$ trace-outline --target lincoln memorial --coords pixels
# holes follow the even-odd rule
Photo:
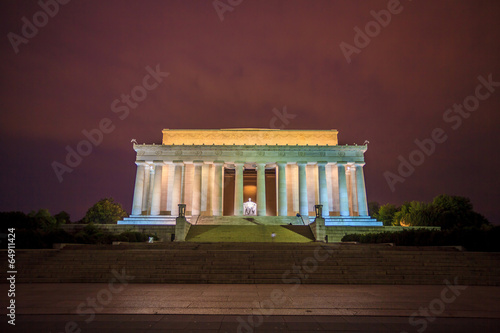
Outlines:
[[[327,225],[341,225],[378,226],[382,224],[368,216],[367,201],[363,168],[367,145],[338,145],[338,130],[291,130],[242,128],[238,129],[197,130],[163,129],[162,144],[134,144],[137,168],[131,216],[118,224],[175,224],[175,219],[179,214],[179,204],[185,204],[185,217],[194,225],[198,219],[230,216],[241,217],[252,216],[265,222],[265,217],[275,217],[267,221],[287,223],[299,219],[306,225],[315,220],[315,205],[322,205],[322,215]]]

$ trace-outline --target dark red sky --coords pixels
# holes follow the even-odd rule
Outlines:
[[[7,36],[11,32],[22,36],[23,16],[33,23],[33,17],[41,8],[36,1],[7,0],[0,3],[2,41],[0,45],[0,128],[1,134],[0,211],[48,208],[53,214],[66,209],[74,220],[81,218],[90,206],[102,197],[113,197],[130,211],[135,173],[134,154],[130,140],[135,137],[139,143],[160,143],[162,128],[270,127],[274,107],[296,115],[285,128],[294,129],[338,129],[340,144],[370,142],[366,158],[365,172],[368,200],[399,204],[409,200],[429,200],[441,193],[470,197],[476,209],[493,222],[500,223],[497,133],[500,114],[500,86],[454,130],[442,117],[446,110],[475,92],[479,75],[500,82],[500,3],[496,1],[401,1],[400,14],[393,14],[389,23],[348,63],[339,45],[343,42],[353,45],[356,25],[362,29],[374,18],[369,13],[387,8],[388,1],[264,1],[246,0],[225,13],[222,22],[210,1],[73,1],[59,7],[59,12],[16,52]],[[88,156],[59,182],[51,166],[54,161],[64,163],[66,146],[75,147],[84,137],[81,131],[95,129],[103,118],[110,118],[115,127]],[[415,140],[429,138],[434,128],[442,128],[448,137],[404,182],[396,184],[393,193],[383,176],[386,171],[397,173],[399,154],[406,158],[416,149]],[[111,110],[110,103],[143,82],[147,66],[154,67],[159,64],[161,70],[170,73],[123,121]]]

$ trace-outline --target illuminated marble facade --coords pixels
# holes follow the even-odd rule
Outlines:
[[[368,217],[367,202],[363,170],[366,145],[338,145],[336,130],[290,130],[256,129],[188,130],[178,130],[164,129],[162,145],[148,144],[135,144],[137,170],[131,218],[138,217],[178,216],[178,204],[186,203],[186,216],[221,216],[230,208],[232,212],[226,215],[242,216],[244,200],[243,180],[247,172],[256,173],[257,216],[267,216],[271,210],[274,216],[294,216],[298,213],[304,216],[314,216],[314,205],[322,204],[324,217]],[[266,186],[275,186],[273,198],[266,198]],[[225,173],[233,175],[234,182],[227,183]],[[232,203],[231,207],[224,207],[228,202]],[[270,209],[267,205],[277,205]],[[233,198],[224,198],[229,195]]]

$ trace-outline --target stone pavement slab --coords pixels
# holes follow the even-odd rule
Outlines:
[[[237,333],[266,332],[408,332],[468,332],[479,332],[483,333],[500,331],[500,319],[472,318],[437,318],[431,322],[418,317],[419,322],[409,322],[408,318],[379,316],[271,316],[253,320],[246,316],[230,315],[125,315],[113,314],[107,315],[97,314],[93,320],[87,322],[77,315],[17,315],[15,326],[9,325],[3,320],[0,324],[0,331],[5,332],[82,332],[103,333],[118,332],[122,333],[137,332],[181,332],[185,333],[194,332]]]
[[[180,284],[176,285],[142,284],[16,284],[16,326],[7,325],[7,316],[0,324],[1,332],[78,332],[75,327],[84,332],[157,332],[161,331],[176,332],[211,332],[269,332],[273,331],[292,332],[340,332],[344,331],[357,332],[388,331],[395,332],[416,332],[420,330],[427,332],[469,332],[473,331],[490,332],[500,332],[500,287],[440,285],[423,286],[417,285],[292,285],[282,284],[276,285]],[[7,305],[7,297],[1,297],[0,304],[4,310]],[[0,289],[3,296],[7,294],[7,284],[1,284]]]
[[[409,316],[420,308],[429,308],[440,317],[500,318],[500,287],[431,285],[425,286],[399,285],[271,285],[191,284],[166,285],[150,284],[128,284],[110,286],[109,284],[73,284],[16,284],[16,314],[64,314],[91,313],[100,314],[191,314],[236,315],[251,314],[257,312],[274,315],[405,316]],[[7,284],[1,284],[0,290],[3,296],[7,294]],[[7,306],[8,297],[1,297],[0,306]]]

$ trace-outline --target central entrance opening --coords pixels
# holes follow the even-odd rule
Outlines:
[[[235,175],[235,169],[224,168],[224,183],[223,187],[224,191],[223,195],[224,199],[223,204],[223,216],[233,216],[234,214]],[[276,171],[274,167],[273,169],[266,169],[265,173],[266,193],[266,216],[277,216],[276,183]],[[257,202],[257,171],[254,169],[245,169],[243,172],[243,201],[246,202],[250,198],[253,202]]]

